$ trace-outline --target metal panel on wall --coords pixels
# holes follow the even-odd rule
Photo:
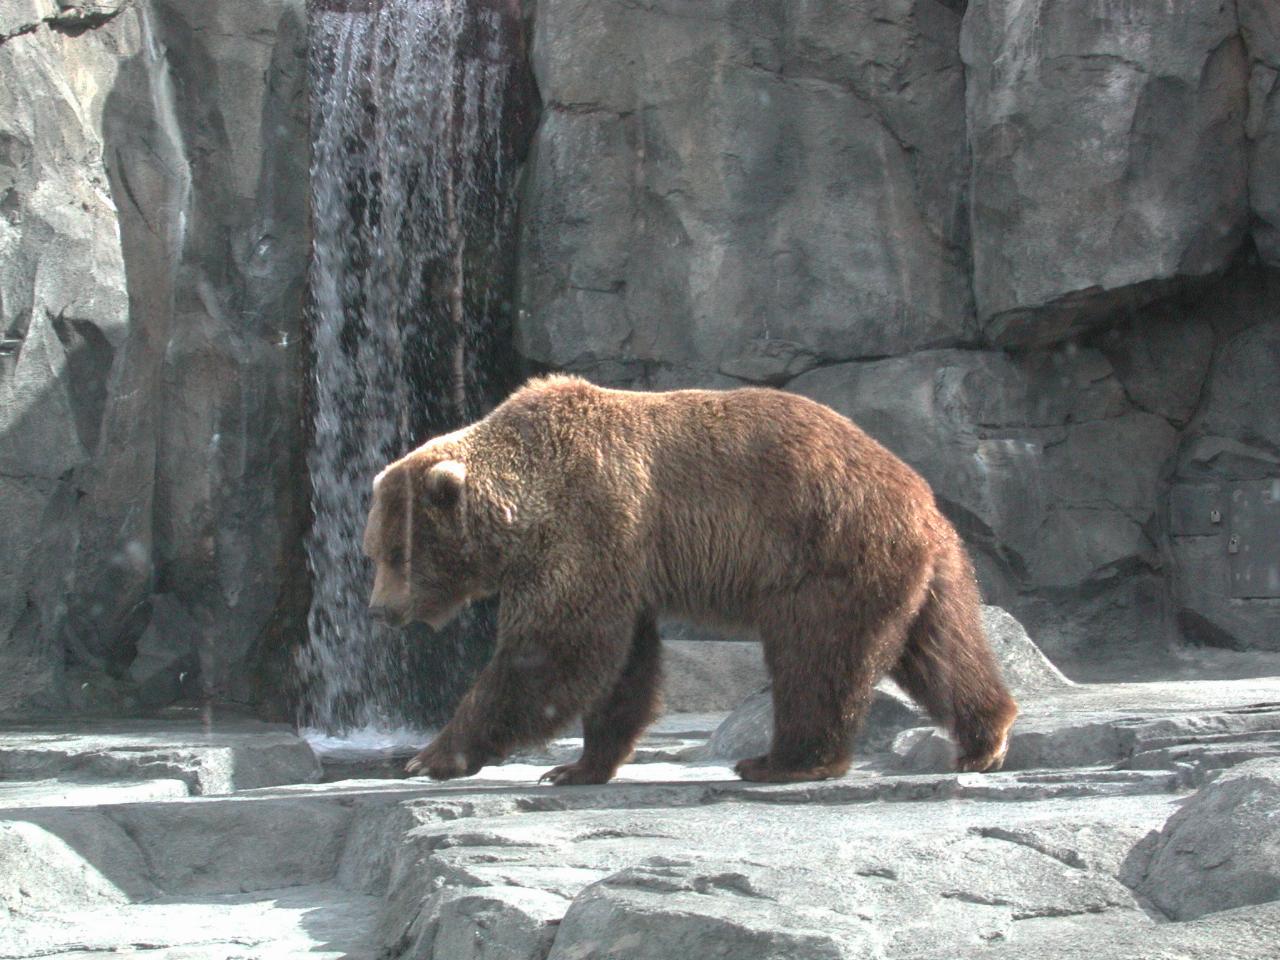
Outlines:
[[[1267,480],[1228,484],[1230,517],[1229,539],[1227,543],[1230,565],[1230,587],[1232,596],[1239,599],[1264,598],[1280,598],[1280,478]]]

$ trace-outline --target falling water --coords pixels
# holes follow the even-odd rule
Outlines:
[[[299,653],[303,723],[335,731],[428,721],[457,690],[456,672],[475,662],[477,623],[467,621],[446,635],[414,635],[372,624],[365,606],[372,573],[359,549],[374,475],[387,463],[431,436],[477,417],[503,387],[504,326],[511,312],[504,291],[512,222],[512,183],[523,111],[517,95],[523,59],[518,2],[507,0],[313,0],[309,7],[312,99],[312,227],[311,316],[313,441],[309,459],[314,520],[307,547],[313,590],[308,643]]]

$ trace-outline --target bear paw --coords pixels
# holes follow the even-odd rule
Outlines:
[[[769,755],[741,760],[734,768],[739,777],[747,781],[781,783],[815,781],[835,778],[844,774],[849,766],[849,761],[845,761],[803,768],[781,768],[771,765]]]
[[[465,753],[445,749],[433,743],[421,751],[406,764],[405,771],[412,776],[425,775],[434,780],[446,780],[474,774],[483,766],[483,762],[470,760]]]
[[[546,772],[539,778],[539,782],[549,782],[555,786],[595,784],[602,784],[611,779],[613,771],[584,765],[581,761],[559,765]]]
[[[956,760],[956,770],[960,772],[991,772],[998,771],[1003,766],[1009,747],[1009,741],[1007,733],[996,746],[988,749],[982,749],[965,754]]]

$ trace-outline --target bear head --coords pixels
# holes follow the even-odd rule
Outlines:
[[[388,466],[374,481],[372,502],[363,540],[364,553],[375,563],[375,576],[369,603],[371,616],[397,626],[420,620],[439,630],[472,600],[493,592],[490,572],[482,568],[483,551],[477,551],[471,521],[473,492],[466,465],[459,459],[441,458],[440,454],[424,448]]]

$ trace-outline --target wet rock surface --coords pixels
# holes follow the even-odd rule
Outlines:
[[[984,775],[948,773],[949,754],[919,747],[937,737],[927,729],[902,734],[891,751],[864,751],[848,776],[819,784],[757,785],[738,781],[704,746],[724,713],[666,715],[614,782],[600,787],[551,788],[535,782],[548,763],[581,746],[573,738],[461,781],[366,780],[291,785],[279,763],[261,764],[256,775],[277,784],[245,790],[255,758],[284,748],[315,761],[308,747],[285,731],[219,724],[204,732],[154,722],[122,727],[97,741],[57,731],[8,731],[0,797],[0,954],[69,957],[128,947],[161,956],[503,958],[667,958],[675,956],[923,958],[1116,955],[1123,948],[1151,957],[1271,957],[1280,928],[1273,825],[1280,813],[1280,679],[1198,683],[1028,686],[1005,772]],[[95,759],[107,746],[123,756],[232,748],[247,779],[224,795],[111,799],[110,789],[196,789],[197,781],[161,777],[144,762],[113,770],[110,783]],[[11,779],[22,767],[10,755],[19,741],[49,752],[39,773],[59,786],[43,796]],[[78,806],[68,790],[72,780],[93,793],[94,806]]]

